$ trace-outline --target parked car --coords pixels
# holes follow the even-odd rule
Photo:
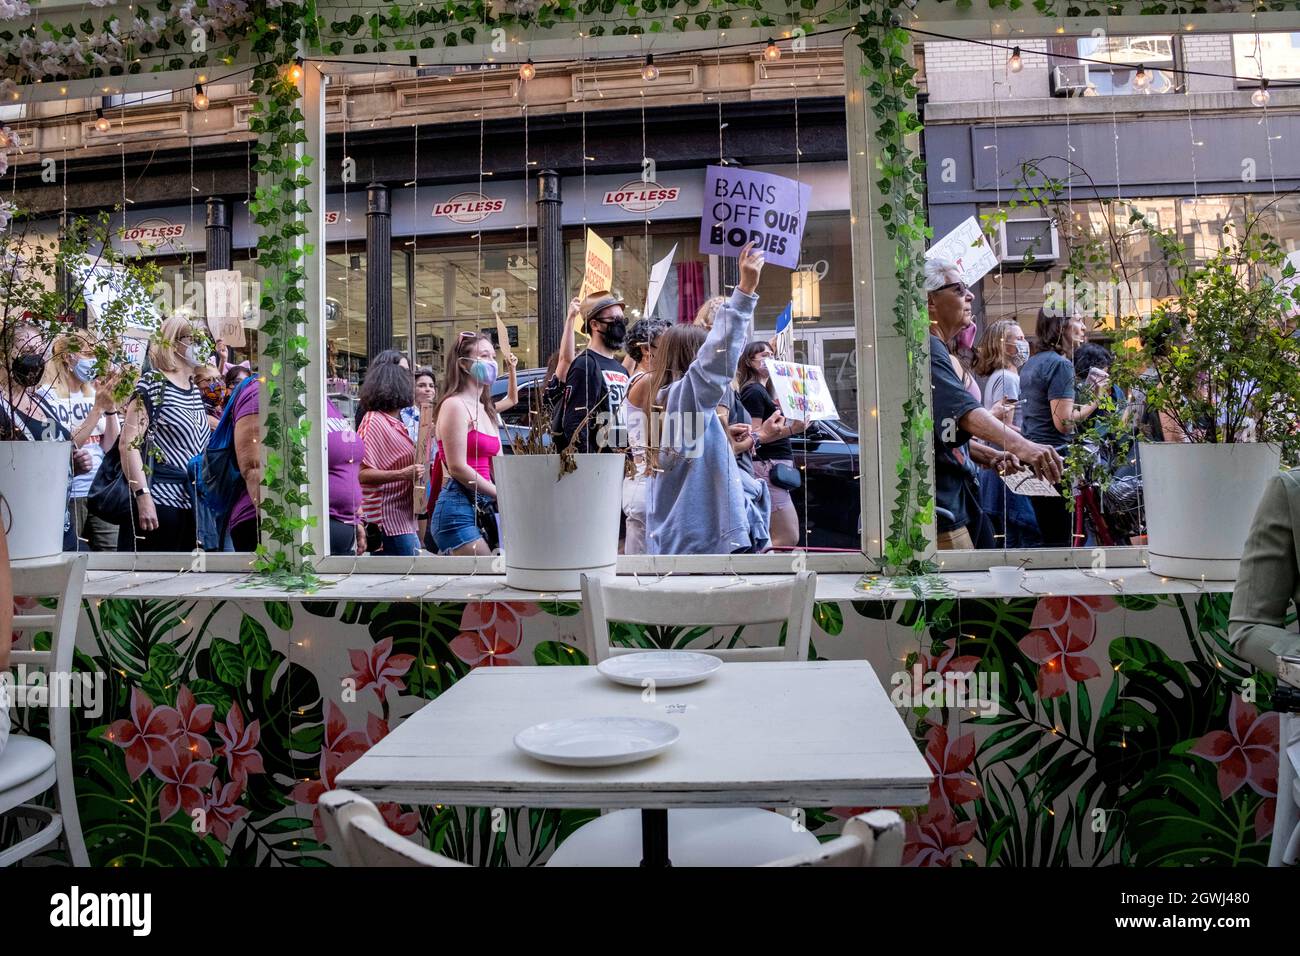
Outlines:
[[[819,421],[810,423],[807,430],[791,439],[794,461],[804,475],[804,486],[791,494],[798,514],[801,531],[800,547],[860,552],[859,435],[841,421]],[[527,432],[530,412],[541,407],[540,392],[544,382],[545,368],[518,370],[519,402],[503,414],[503,438],[506,453],[510,453],[510,440]],[[506,379],[498,379],[493,388],[493,400],[505,398],[508,385]],[[549,445],[548,433],[543,440]]]

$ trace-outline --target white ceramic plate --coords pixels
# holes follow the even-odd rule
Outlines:
[[[545,762],[569,766],[609,766],[636,762],[663,752],[676,741],[679,735],[678,728],[664,721],[630,717],[592,717],[586,718],[564,719],[537,724],[518,733],[514,740],[516,746],[525,753]]]
[[[645,680],[653,681],[655,687],[664,688],[693,684],[702,681],[719,668],[723,662],[713,655],[684,651],[668,651],[661,650],[634,653],[609,657],[597,665],[598,671],[609,679],[621,684],[643,688]]]

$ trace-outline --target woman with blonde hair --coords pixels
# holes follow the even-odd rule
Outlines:
[[[1019,406],[1020,386],[1020,369],[1029,358],[1029,347],[1020,324],[1012,319],[1000,319],[989,324],[977,342],[972,370],[983,382],[982,405],[1009,429],[1019,430],[1021,425]],[[979,474],[981,508],[993,526],[995,544],[1009,548],[1041,547],[1041,537],[1032,504],[1027,497],[1011,491],[994,470],[985,468]]]
[[[93,481],[106,451],[117,439],[120,429],[115,400],[112,393],[117,376],[97,377],[97,362],[90,344],[82,333],[70,332],[57,337],[53,343],[51,368],[46,375],[52,380],[39,394],[71,437],[74,449],[84,450],[92,460],[89,471],[74,476],[69,490],[71,523],[74,539],[85,539],[93,551],[116,551],[119,528],[88,512],[86,501]]]
[[[132,494],[132,519],[119,527],[118,551],[192,551],[197,543],[193,498],[187,474],[189,460],[206,449],[210,434],[208,415],[199,389],[192,380],[196,369],[204,364],[206,353],[203,336],[186,317],[173,316],[165,320],[149,344],[148,357],[153,372],[141,378],[128,402],[120,437],[122,467]]]
[[[499,418],[490,394],[498,373],[494,347],[488,335],[463,331],[449,354],[441,399],[435,411],[438,446],[434,470],[443,474],[428,528],[441,554],[468,555],[488,555],[492,549],[479,522],[495,521],[496,490],[491,471],[492,458],[501,453]]]

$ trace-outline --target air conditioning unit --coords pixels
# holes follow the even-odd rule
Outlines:
[[[1053,96],[1061,97],[1082,95],[1088,87],[1088,68],[1086,64],[1075,64],[1066,66],[1056,66],[1053,70],[1051,76],[1051,91]]]
[[[1041,269],[1055,265],[1059,257],[1059,236],[1055,220],[1044,218],[1011,219],[998,224],[997,244],[1000,261],[1009,266],[1020,266],[1031,269]]]

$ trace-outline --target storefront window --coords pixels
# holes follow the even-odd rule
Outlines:
[[[709,265],[709,256],[698,252],[698,220],[685,223],[660,224],[647,231],[644,224],[635,222],[593,227],[594,231],[613,247],[615,292],[624,297],[627,320],[634,322],[643,316],[649,276],[653,266],[676,248],[673,262],[655,308],[655,315],[674,323],[691,321],[704,301],[714,294]],[[575,294],[582,284],[585,243],[585,233],[574,231],[567,240],[568,289]]]
[[[366,360],[366,319],[365,256],[359,251],[329,253],[326,257],[326,273],[325,326],[328,391],[333,395],[356,397]]]

